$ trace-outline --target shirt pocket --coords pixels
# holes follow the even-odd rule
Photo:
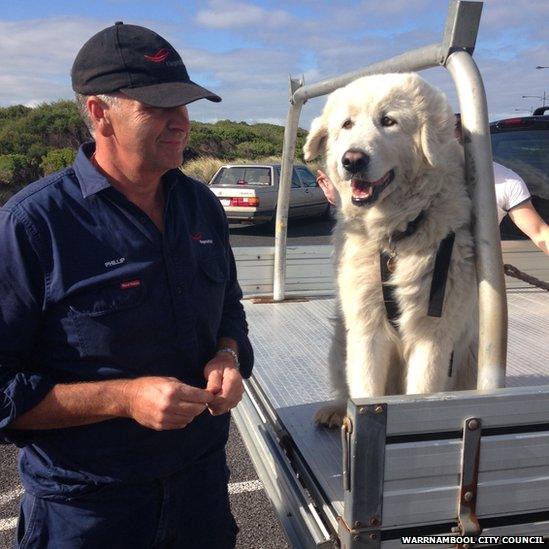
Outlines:
[[[143,310],[146,293],[145,285],[141,280],[138,284],[119,283],[91,290],[74,297],[69,305],[69,316],[75,328],[77,337],[79,353],[81,357],[92,358],[127,358],[138,354],[138,350],[142,349],[143,341],[150,337],[149,324]]]
[[[200,311],[208,325],[212,327],[214,331],[217,331],[222,316],[225,292],[228,279],[228,266],[225,257],[221,255],[209,256],[199,258],[198,265],[193,294],[200,304],[196,309]]]

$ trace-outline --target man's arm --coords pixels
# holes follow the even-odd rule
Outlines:
[[[160,377],[144,377],[131,380],[116,380],[70,384],[57,384],[36,406],[19,417],[7,427],[10,429],[35,430],[74,427],[99,422],[118,417],[131,418],[146,427],[157,430],[176,429],[183,428],[202,412],[213,399],[212,392],[187,385],[174,378]]]
[[[225,253],[227,258],[228,268],[228,275],[223,302],[223,310],[220,324],[217,335],[218,343],[218,349],[223,338],[233,340],[238,350],[238,356],[240,364],[240,372],[243,378],[249,377],[252,370],[254,357],[252,347],[248,337],[248,327],[245,312],[241,300],[243,296],[237,278],[236,264],[229,240],[229,232],[227,220],[223,209],[218,200],[216,206],[223,217]]]
[[[530,200],[520,204],[508,211],[508,214],[515,225],[529,237],[535,245],[547,254],[549,254],[549,227],[545,221],[541,218]]]

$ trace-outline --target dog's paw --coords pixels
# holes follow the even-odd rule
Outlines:
[[[315,413],[314,420],[316,424],[330,428],[340,428],[343,422],[343,420],[346,414],[346,407],[339,405],[330,405],[321,408]]]

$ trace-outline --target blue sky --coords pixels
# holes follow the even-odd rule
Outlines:
[[[17,0],[0,4],[0,56],[3,61],[0,73],[0,106],[22,103],[32,105],[72,96],[68,74],[74,57],[81,46],[91,35],[118,20],[150,27],[168,39],[181,54],[193,79],[223,96],[221,104],[200,101],[190,106],[191,118],[210,122],[221,119],[284,123],[288,105],[288,76],[305,76],[305,83],[312,83],[363,67],[387,57],[439,41],[443,31],[447,8],[446,0],[297,0],[293,1],[247,0],[154,0],[94,0],[86,3],[64,0]],[[487,92],[490,120],[522,114],[541,104],[541,99],[520,96],[549,94],[549,69],[535,70],[536,65],[549,66],[549,0],[485,0],[475,55]],[[457,103],[450,77],[443,68],[425,71],[423,77],[444,90],[457,111]],[[325,99],[315,99],[305,105],[300,125],[306,128],[322,107]]]

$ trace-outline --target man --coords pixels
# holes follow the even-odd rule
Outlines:
[[[0,437],[21,446],[20,471],[25,490],[15,546],[38,548],[234,548],[237,529],[229,507],[227,491],[228,472],[224,449],[228,434],[229,410],[238,404],[243,392],[242,378],[250,375],[253,359],[223,208],[207,188],[178,171],[189,136],[189,121],[186,104],[202,98],[220,102],[220,97],[192,82],[179,55],[168,42],[147,28],[117,23],[93,36],[79,51],[72,69],[72,84],[96,142],[83,144],[73,166],[28,186],[0,209]]]

